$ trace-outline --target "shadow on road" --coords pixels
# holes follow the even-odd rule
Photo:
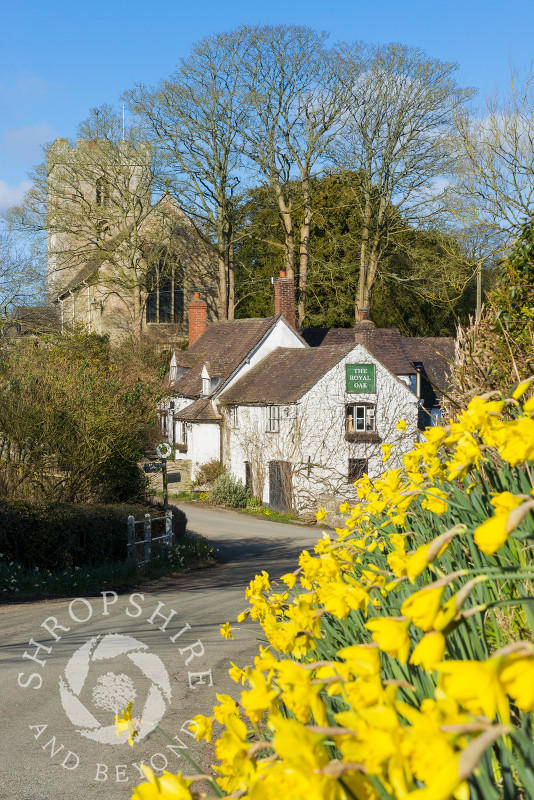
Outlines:
[[[253,578],[265,569],[273,580],[288,572],[292,572],[297,569],[299,556],[303,549],[310,546],[308,542],[296,541],[285,542],[257,537],[251,537],[222,541],[203,536],[212,545],[220,563],[206,570],[206,568],[176,577],[173,581],[173,590],[185,590],[190,591],[217,588],[236,588],[248,585]],[[188,535],[194,537],[198,535],[188,530]]]

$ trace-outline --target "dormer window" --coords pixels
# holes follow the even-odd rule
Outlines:
[[[202,381],[202,396],[208,396],[211,392],[211,379],[205,365],[201,373]]]
[[[178,376],[178,368],[175,357],[173,356],[171,360],[170,367],[170,382],[173,383],[177,380]]]

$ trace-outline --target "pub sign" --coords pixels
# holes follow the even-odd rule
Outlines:
[[[346,364],[346,391],[349,393],[376,393],[375,382],[375,364]]]

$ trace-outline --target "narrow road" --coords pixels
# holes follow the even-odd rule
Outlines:
[[[189,532],[206,536],[219,551],[221,563],[211,569],[195,571],[138,593],[118,595],[108,585],[96,596],[0,606],[0,700],[4,722],[0,763],[0,799],[5,800],[129,800],[131,789],[141,781],[140,762],[151,764],[154,769],[193,771],[182,755],[184,750],[204,768],[214,759],[212,746],[197,743],[191,736],[186,721],[196,714],[209,714],[219,692],[238,695],[240,689],[227,677],[230,660],[242,666],[252,663],[257,647],[258,628],[251,624],[234,627],[234,641],[221,639],[219,625],[232,622],[245,606],[244,588],[255,574],[265,569],[273,578],[295,569],[299,552],[314,545],[321,530],[294,525],[283,525],[230,512],[186,504]],[[133,748],[116,736],[113,721],[115,710],[126,707],[132,700],[132,715],[145,723]],[[175,742],[173,746],[153,727],[156,722]]]

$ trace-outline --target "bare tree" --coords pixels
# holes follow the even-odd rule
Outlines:
[[[442,211],[443,187],[456,166],[451,147],[451,135],[454,115],[472,95],[472,91],[458,88],[454,76],[457,65],[430,58],[421,50],[397,44],[370,47],[366,69],[353,84],[353,98],[349,120],[331,155],[335,168],[347,172],[354,187],[354,199],[362,218],[360,241],[360,270],[355,309],[357,319],[360,309],[371,308],[373,285],[388,247],[400,234],[413,230],[415,226],[428,225]],[[360,178],[354,183],[355,172]]]
[[[284,260],[288,277],[295,278],[295,257],[296,243],[294,194],[296,184],[302,199],[302,220],[298,237],[298,321],[301,326],[304,320],[308,275],[310,232],[313,215],[311,179],[321,170],[326,149],[331,146],[345,123],[347,106],[355,74],[362,68],[359,59],[362,47],[350,47],[350,58],[340,50],[327,48],[327,35],[304,26],[280,25],[243,28],[248,41],[242,67],[244,100],[250,106],[248,124],[243,131],[243,149],[248,158],[252,161],[275,195],[284,233]]]
[[[12,323],[14,310],[34,305],[44,300],[44,272],[37,253],[28,253],[8,232],[0,231],[0,332]]]
[[[152,136],[164,169],[166,187],[195,222],[197,231],[215,250],[218,266],[218,305],[219,319],[233,319],[235,298],[234,283],[234,246],[235,224],[234,192],[240,181],[240,158],[237,139],[246,123],[247,111],[243,104],[240,86],[244,39],[240,29],[229,34],[221,34],[202,40],[194,45],[190,57],[181,59],[175,72],[155,89],[139,86],[127,95],[131,110],[145,122]]]
[[[509,87],[506,93],[500,95],[496,93],[487,100],[485,108],[476,110],[459,109],[455,115],[456,127],[456,146],[460,155],[459,160],[458,179],[451,196],[453,210],[460,223],[467,227],[483,226],[494,239],[494,251],[501,253],[516,238],[524,223],[532,214],[534,203],[534,71],[532,66],[524,76],[512,68]]]
[[[46,161],[37,167],[31,177],[33,184],[21,206],[9,210],[8,223],[13,230],[38,237],[47,234],[49,295],[54,296],[83,280],[98,288],[99,301],[114,297],[130,331],[140,333],[143,328],[145,305],[153,280],[152,273],[173,268],[170,259],[162,259],[162,253],[169,249],[177,228],[190,229],[184,215],[164,198],[154,205],[151,198],[155,175],[150,145],[141,138],[139,128],[131,126],[125,129],[121,117],[107,106],[92,111],[90,117],[79,126],[79,139],[76,147],[70,147],[67,139],[59,139],[45,149]]]

